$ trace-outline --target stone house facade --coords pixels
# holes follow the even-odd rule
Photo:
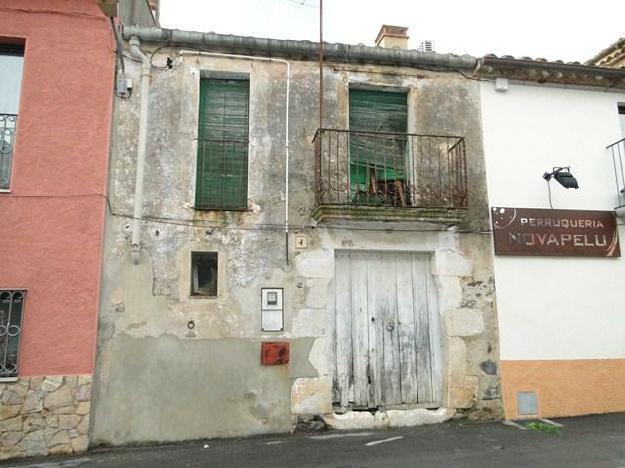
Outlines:
[[[133,85],[131,98],[115,102],[109,186],[110,208],[106,222],[91,443],[117,444],[233,436],[289,431],[298,423],[321,417],[332,427],[381,427],[441,421],[462,413],[474,418],[501,418],[497,322],[481,129],[479,83],[465,76],[477,65],[472,57],[328,43],[325,53],[322,125],[319,120],[319,68],[316,43],[270,40],[150,28],[124,28],[130,60],[125,70]]]

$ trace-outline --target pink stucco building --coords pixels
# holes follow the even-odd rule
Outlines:
[[[94,370],[104,213],[106,206],[106,185],[115,70],[115,43],[112,25],[95,0],[0,0],[0,431],[0,459],[13,456],[79,452],[87,447],[91,393],[91,381]]]

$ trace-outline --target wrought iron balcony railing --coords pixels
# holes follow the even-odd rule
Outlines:
[[[327,129],[319,129],[314,138],[316,162],[316,200],[318,205],[347,205],[412,208],[463,209],[467,208],[467,175],[465,142],[464,137],[408,134],[382,133]]]
[[[0,114],[0,190],[7,190],[10,186],[10,180],[12,160],[13,148],[15,140],[15,132],[17,115],[13,114]]]
[[[618,207],[625,205],[625,137],[607,146],[607,149],[610,151],[612,159],[616,186],[616,192],[618,203]]]

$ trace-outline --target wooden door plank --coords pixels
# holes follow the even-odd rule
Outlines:
[[[369,378],[368,374],[369,366],[368,352],[369,340],[368,332],[369,324],[367,301],[367,261],[364,254],[353,253],[351,257],[351,299],[352,321],[352,341],[354,406],[364,408],[369,408]]]
[[[351,285],[350,262],[350,253],[339,253],[335,254],[335,281],[336,303],[336,385],[339,396],[339,403],[341,407],[345,408],[349,406],[349,392],[350,378],[352,374],[352,350],[351,327]]]
[[[336,251],[334,262],[334,278],[333,282],[334,288],[334,293],[332,301],[332,317],[331,321],[332,323],[333,341],[331,347],[332,351],[331,352],[332,376],[332,400],[333,404],[340,405],[340,389],[338,377],[337,354],[337,343],[339,338],[337,334],[337,327],[336,327],[338,312],[338,303],[336,283],[341,262],[341,255]]]
[[[336,263],[337,261],[335,256],[335,278],[331,281],[328,293],[330,299],[327,301],[326,308],[330,318],[328,334],[331,340],[328,344],[327,348],[328,352],[328,361],[331,367],[330,371],[332,374],[332,403],[340,403],[340,393],[338,388],[338,384],[336,360],[336,345],[337,341],[336,330]]]
[[[432,402],[433,398],[432,390],[431,367],[430,340],[428,303],[426,262],[424,256],[419,254],[412,254],[412,276],[414,300],[415,324],[416,359],[417,375],[417,384],[418,402],[423,404]]]
[[[381,254],[370,253],[364,254],[367,262],[367,288],[368,318],[368,352],[369,370],[368,374],[370,382],[369,389],[369,405],[371,408],[378,407],[382,402],[382,370],[383,344],[380,324],[383,320],[383,316],[379,313],[378,306],[379,278],[379,264],[381,261]]]
[[[382,396],[384,405],[396,405],[401,404],[400,371],[400,364],[397,319],[396,255],[394,252],[380,254],[381,262],[377,271],[379,276],[377,282],[379,290],[377,308],[383,318],[382,323],[377,324],[381,329],[383,347],[382,370]]]
[[[442,332],[438,302],[438,292],[431,273],[429,256],[426,260],[426,269],[428,308],[430,339],[430,360],[432,388],[432,403],[442,405],[443,383],[442,358]]]
[[[401,399],[403,404],[416,404],[418,400],[416,357],[415,324],[414,301],[412,275],[412,253],[398,253],[396,257],[397,310],[398,322],[398,335],[400,362],[400,373]]]

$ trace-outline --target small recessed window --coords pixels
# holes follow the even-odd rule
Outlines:
[[[191,294],[195,296],[217,296],[218,276],[218,252],[192,252],[192,277]]]

